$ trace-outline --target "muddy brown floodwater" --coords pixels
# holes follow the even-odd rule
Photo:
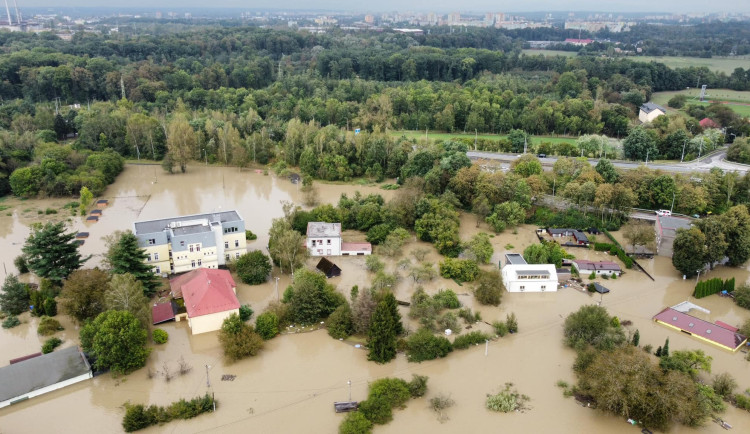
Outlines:
[[[430,376],[428,396],[409,402],[388,425],[375,427],[377,433],[427,432],[598,433],[639,433],[623,419],[580,407],[554,384],[560,379],[572,384],[574,352],[561,345],[564,316],[584,305],[600,301],[613,314],[634,324],[628,330],[640,329],[642,345],[660,346],[668,336],[671,350],[700,349],[713,357],[713,373],[731,372],[742,390],[750,387],[750,364],[739,353],[734,355],[654,324],[650,318],[664,307],[689,299],[695,280],[683,281],[666,257],[642,261],[656,281],[637,271],[628,271],[622,278],[603,282],[612,292],[602,297],[567,288],[544,294],[505,294],[499,308],[475,304],[470,287],[440,278],[421,284],[429,294],[448,287],[457,292],[462,303],[480,313],[487,323],[515,311],[521,328],[517,334],[491,342],[486,357],[484,345],[451,353],[447,358],[418,364],[407,363],[404,354],[385,366],[366,361],[366,351],[330,338],[324,330],[282,335],[268,342],[259,356],[228,365],[223,360],[216,333],[190,336],[185,322],[162,325],[169,334],[169,343],[154,347],[146,368],[120,378],[106,375],[0,410],[1,433],[54,432],[101,433],[120,432],[124,401],[163,405],[211,391],[220,403],[217,412],[144,430],[148,432],[293,432],[334,433],[343,416],[334,413],[332,402],[348,399],[347,380],[352,380],[352,400],[364,400],[368,382],[387,375],[409,379],[413,373]],[[110,203],[99,223],[87,224],[73,216],[72,228],[92,233],[81,251],[94,256],[88,266],[99,263],[104,246],[100,238],[113,231],[132,228],[132,221],[224,209],[238,209],[259,240],[249,243],[249,249],[265,249],[271,220],[282,215],[280,200],[300,201],[297,186],[286,180],[249,171],[198,166],[183,175],[165,175],[158,166],[130,166],[104,194]],[[0,257],[10,273],[14,271],[12,263],[28,233],[28,224],[37,218],[36,210],[63,206],[67,200],[18,201],[11,198],[2,203],[11,206],[0,218]],[[38,321],[23,314],[21,327],[0,331],[1,362],[37,351],[44,339],[35,334]],[[484,408],[485,395],[499,390],[506,381],[531,398],[529,412],[495,415]],[[330,280],[347,298],[352,285],[367,286],[370,279],[362,257],[333,258],[343,271],[342,276]],[[506,251],[519,252],[537,240],[530,225],[492,237],[494,267]],[[397,271],[402,277],[393,289],[398,299],[408,300],[417,285],[395,264],[417,246],[430,249],[426,260],[437,265],[441,258],[430,245],[413,240],[403,248],[402,256],[385,260],[388,271]],[[729,299],[712,296],[696,302],[712,311],[697,316],[739,325],[750,313],[737,308]],[[273,280],[258,286],[239,285],[239,301],[251,304],[257,314],[277,296]],[[376,187],[319,184],[321,201],[336,204],[341,193],[378,193],[388,198],[394,193]],[[457,403],[447,411],[448,420],[441,424],[428,406],[428,399],[438,394],[449,394]],[[731,408],[722,416],[740,432],[750,432],[750,414]],[[710,277],[736,277],[738,285],[750,278],[748,269],[718,267]],[[462,214],[461,237],[467,239],[488,227],[476,228],[474,217]],[[65,316],[60,315],[66,330],[58,334],[69,346],[77,343],[77,329]],[[675,427],[674,433],[718,433],[724,430],[710,421],[704,428]],[[176,373],[181,356],[193,368],[188,374],[165,381],[164,370]],[[582,259],[612,259],[607,254],[575,248],[570,252]],[[282,294],[291,279],[281,275],[278,292]],[[223,374],[237,375],[235,381],[220,381]],[[415,331],[418,323],[409,321],[408,327]],[[490,327],[481,323],[478,327],[489,332]]]

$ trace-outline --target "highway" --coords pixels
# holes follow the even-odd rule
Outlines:
[[[708,172],[713,168],[717,167],[725,171],[737,171],[740,175],[744,175],[750,170],[750,166],[730,162],[726,160],[726,150],[722,149],[698,160],[682,163],[648,163],[647,167],[673,173]],[[467,156],[471,159],[479,159],[503,161],[511,162],[518,158],[521,154],[497,153],[481,151],[468,151]],[[631,170],[647,163],[644,162],[636,162],[616,160],[612,160],[613,165],[618,168]],[[539,159],[543,166],[552,166],[557,161],[558,157],[551,156]],[[594,166],[598,163],[598,159],[594,158],[588,158],[589,163]]]

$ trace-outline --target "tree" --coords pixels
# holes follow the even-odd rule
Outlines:
[[[271,256],[279,265],[283,273],[286,268],[292,275],[295,269],[301,266],[306,261],[309,256],[309,252],[305,245],[305,238],[298,232],[293,229],[285,219],[274,219],[271,230],[269,232],[269,249]]]
[[[612,184],[617,182],[619,178],[619,174],[614,166],[610,160],[605,158],[601,158],[597,163],[595,169],[604,179],[606,183]]]
[[[185,173],[187,168],[187,163],[192,159],[196,152],[197,148],[197,138],[195,132],[183,115],[177,115],[169,122],[167,129],[167,146],[169,154],[174,162],[179,165],[182,172]]]
[[[725,223],[726,227],[725,237],[728,244],[726,254],[729,259],[729,265],[736,266],[744,264],[750,257],[750,213],[745,205],[737,205],[729,209],[722,217]]]
[[[750,309],[750,286],[746,285],[742,285],[733,292],[734,300],[737,305],[746,309]],[[744,336],[750,336],[750,327],[743,326]],[[746,323],[746,325],[750,325],[750,324]]]
[[[93,200],[93,195],[89,189],[85,186],[80,189],[80,200],[79,198],[80,206],[80,211],[81,215],[85,215],[87,207],[90,205]]]
[[[472,203],[472,211],[476,216],[476,227],[479,227],[480,222],[484,221],[491,212],[491,208],[488,200],[485,195],[481,194],[474,199]]]
[[[640,126],[639,127],[633,128],[623,142],[623,151],[626,158],[633,160],[645,161],[647,157],[651,159],[656,158],[658,150],[655,140],[647,130]]]
[[[625,342],[625,335],[621,328],[613,325],[612,319],[608,314],[606,309],[600,306],[594,305],[587,305],[582,307],[577,311],[568,315],[564,324],[564,331],[565,343],[571,347],[575,347],[581,344],[587,344],[592,345],[600,349],[610,349]]]
[[[83,326],[80,332],[81,345],[84,351],[94,356],[96,360],[94,364],[96,369],[109,369],[119,373],[126,374],[144,366],[150,351],[146,346],[147,342],[147,331],[136,317],[129,312],[119,311],[107,311],[99,315],[92,321]]]
[[[466,244],[464,249],[468,257],[475,260],[477,262],[483,264],[488,264],[494,252],[494,250],[490,241],[489,235],[485,233],[478,233],[472,237],[472,239]]]
[[[352,319],[355,332],[361,335],[366,335],[369,333],[372,316],[377,306],[377,304],[370,290],[363,290],[358,295],[352,306]]]
[[[624,237],[632,247],[632,253],[635,254],[636,250],[636,246],[644,246],[653,250],[655,250],[656,245],[656,236],[654,228],[650,225],[641,221],[636,222],[631,222],[625,225],[622,229]]]
[[[384,300],[378,303],[372,317],[368,335],[368,360],[374,361],[378,363],[386,363],[396,357],[396,326],[394,322],[393,315],[387,302]]]
[[[109,281],[109,275],[95,267],[94,269],[88,269],[78,270],[72,273],[64,283],[60,294],[61,304],[65,311],[80,323],[83,323],[87,320],[94,318],[106,310],[105,299],[105,293],[107,292]]]
[[[29,308],[29,293],[26,284],[19,282],[16,276],[11,274],[5,278],[0,295],[0,310],[11,315],[17,315],[27,311]]]
[[[263,346],[263,340],[261,336],[255,332],[252,326],[242,321],[237,313],[233,313],[223,321],[222,326],[219,332],[219,340],[222,346],[225,357],[228,361],[233,362],[249,356],[253,356],[257,354]]]
[[[328,318],[327,323],[328,334],[335,339],[344,339],[351,335],[354,329],[352,319],[352,312],[348,303],[344,303],[337,308]]]
[[[276,336],[279,332],[278,328],[279,326],[279,317],[273,312],[269,311],[261,314],[256,318],[256,323],[255,328],[257,333],[265,340],[269,340]]]
[[[407,358],[409,362],[418,362],[439,358],[443,358],[453,350],[450,342],[445,337],[433,335],[432,331],[426,328],[421,328],[415,333],[411,335],[407,338]]]
[[[558,267],[560,267],[564,258],[570,257],[566,251],[557,243],[553,241],[543,241],[541,243],[529,245],[524,251],[523,256],[526,261],[531,264],[554,264]]]
[[[696,227],[692,227],[689,229],[678,229],[677,234],[673,243],[673,251],[672,262],[675,268],[688,277],[692,277],[706,265],[704,264],[706,240],[705,235]]]
[[[140,320],[144,327],[148,327],[150,316],[150,305],[149,300],[144,294],[144,288],[142,283],[135,278],[132,274],[127,273],[125,274],[116,274],[111,277],[108,286],[109,288],[104,295],[104,305],[107,310],[116,310],[129,312],[135,317]]]
[[[693,379],[697,379],[698,371],[701,370],[710,373],[711,367],[712,357],[705,354],[702,350],[686,351],[676,351],[669,356],[667,349],[667,355],[664,355],[664,348],[659,364],[662,369],[679,371],[690,375]],[[668,344],[664,346],[668,349]]]
[[[27,239],[22,250],[27,260],[29,269],[39,277],[49,279],[56,282],[60,282],[75,270],[79,269],[84,262],[90,258],[82,258],[78,251],[78,245],[74,242],[75,233],[65,233],[63,222],[57,223],[47,223],[42,226],[37,225],[32,228],[32,232]]]
[[[336,292],[335,288],[331,285],[327,284],[325,276],[322,273],[301,269],[296,273],[292,289],[292,295],[289,304],[292,317],[297,323],[304,324],[310,324],[318,322],[322,318],[328,317],[337,307],[346,302],[342,295]]]
[[[737,387],[737,383],[731,374],[725,372],[717,375],[713,379],[712,386],[717,394],[724,398],[729,398],[733,395],[734,391]]]
[[[636,329],[632,339],[632,345],[636,347],[640,346],[639,345],[640,339],[640,333],[638,329]]]
[[[362,412],[355,411],[353,412],[349,412],[341,423],[338,430],[339,434],[371,434],[373,424],[368,420]]]
[[[534,175],[538,175],[542,173],[542,166],[540,160],[535,156],[531,154],[525,154],[511,162],[511,167],[513,172],[525,178]]]
[[[149,265],[145,262],[147,258],[145,251],[138,246],[138,239],[130,230],[116,235],[108,240],[110,244],[106,255],[105,262],[109,267],[112,274],[123,274],[127,273],[133,275],[137,280],[143,284],[144,292],[147,296],[153,295],[161,284]]]
[[[526,216],[526,213],[523,207],[519,203],[512,201],[496,204],[494,213],[486,218],[486,222],[497,232],[501,232],[506,228],[513,228],[522,223]]]
[[[398,304],[394,294],[389,291],[384,294],[382,300],[387,304],[388,308],[393,320],[394,328],[396,335],[398,336],[404,333],[404,328],[402,322],[402,318],[398,310]]]
[[[257,285],[267,281],[272,268],[269,258],[258,249],[240,256],[235,263],[236,270],[241,280],[246,284]]]
[[[475,298],[483,305],[488,305],[497,306],[500,304],[504,288],[501,274],[497,270],[487,271],[482,270],[479,274],[474,291]]]

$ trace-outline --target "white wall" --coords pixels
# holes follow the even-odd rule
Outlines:
[[[191,328],[192,335],[215,331],[219,330],[221,328],[223,321],[233,313],[239,314],[239,309],[235,309],[222,312],[218,312],[213,314],[199,316],[194,318],[188,318],[188,322]]]
[[[502,272],[503,282],[508,292],[556,292],[558,288],[558,281],[556,271],[554,265],[550,264],[527,264],[523,265],[507,265],[503,267]],[[544,270],[549,272],[550,279],[517,279],[516,270]]]
[[[341,256],[341,237],[319,237],[307,238],[306,244],[311,256]],[[313,241],[315,241],[315,246],[313,246]],[[330,245],[327,243],[330,239]],[[318,242],[322,240],[322,244]]]

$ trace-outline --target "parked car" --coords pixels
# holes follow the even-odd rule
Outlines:
[[[539,153],[538,156],[538,158],[546,158],[546,154],[544,153]]]
[[[669,210],[657,210],[656,213],[659,216],[671,216],[672,212]]]

